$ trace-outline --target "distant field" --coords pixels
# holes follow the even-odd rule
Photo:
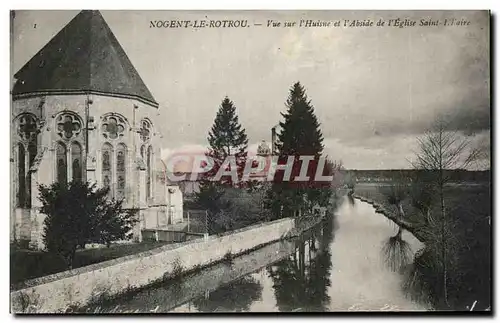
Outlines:
[[[461,275],[461,282],[455,286],[457,303],[464,302],[463,306],[472,304],[475,299],[482,305],[490,303],[491,287],[491,274],[490,270],[491,260],[491,199],[490,185],[485,183],[468,183],[466,184],[452,184],[446,187],[445,194],[445,203],[449,217],[457,222],[453,236],[458,240]],[[379,185],[371,183],[358,183],[355,188],[356,194],[372,199],[382,204],[389,209],[395,211],[395,208],[388,205],[384,197],[378,190]],[[405,200],[404,208],[410,222],[418,221],[419,214],[410,207],[410,200]]]
[[[490,185],[481,183],[470,183],[468,184],[452,184],[447,186],[445,190],[445,202],[449,213],[452,218],[460,221],[464,221],[470,225],[474,225],[478,223],[484,223],[488,224],[488,219],[491,215],[491,208]],[[380,193],[379,188],[382,185],[389,185],[391,184],[358,183],[355,188],[355,192],[360,195],[370,198],[377,201],[390,209],[392,208],[387,203],[384,196]],[[409,220],[418,215],[412,208],[408,199],[404,204]]]

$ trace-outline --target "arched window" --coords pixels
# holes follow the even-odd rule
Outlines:
[[[73,142],[71,146],[71,157],[72,173],[73,181],[82,181],[82,149],[79,143],[77,142]]]
[[[61,142],[57,142],[56,155],[57,177],[57,182],[63,185],[67,185],[67,150],[66,145]]]
[[[37,154],[37,143],[32,141],[33,142],[30,142],[28,146],[29,161],[29,165],[30,169],[32,167]]]
[[[112,163],[112,147],[110,144],[106,143],[103,145],[102,152],[102,175],[103,187],[110,188],[110,195],[112,194],[111,189],[112,175],[112,171],[111,167]]]
[[[69,181],[84,181],[84,172],[83,168],[84,164],[83,150],[81,142],[82,138],[83,124],[81,118],[76,114],[68,111],[64,111],[56,117],[55,124],[55,131],[60,136],[60,140],[57,144],[56,149],[56,166],[57,182],[66,184]]]
[[[152,191],[151,193],[152,171],[152,146],[149,146],[147,150],[146,165],[147,169],[146,180],[146,200],[150,200]]]
[[[126,146],[123,144],[119,144],[117,147],[116,159],[117,159],[116,175],[117,181],[117,189],[116,191],[118,199],[124,199],[126,195],[125,196],[126,178],[126,159],[127,155]]]
[[[36,141],[31,141],[28,145],[28,153],[29,169],[27,170],[26,183],[26,205],[27,207],[31,207],[31,177],[29,171],[33,165],[37,154],[37,145]]]
[[[17,205],[20,207],[30,207],[31,201],[31,183],[30,168],[34,163],[37,153],[38,119],[33,115],[29,113],[23,113],[17,117],[16,122],[17,134],[15,137],[17,144],[17,180],[18,184],[17,199]]]
[[[141,121],[140,136],[142,142],[146,142],[149,141],[151,134],[152,130],[152,126],[150,122],[148,120],[144,119]]]
[[[35,116],[31,114],[23,114],[19,116],[17,123],[18,123],[17,130],[18,135],[21,140],[25,142],[36,141],[37,134],[38,122]]]
[[[25,162],[25,149],[23,145],[24,144],[18,143],[18,168],[18,186],[17,199],[17,203],[19,207],[24,207],[26,199],[26,186],[25,179],[26,181]]]

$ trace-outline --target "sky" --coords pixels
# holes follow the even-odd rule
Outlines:
[[[201,149],[207,145],[207,137],[222,99],[227,96],[235,103],[240,122],[247,132],[251,152],[263,140],[270,141],[270,129],[280,121],[290,86],[300,80],[313,104],[324,136],[324,152],[350,169],[382,169],[409,168],[416,147],[416,140],[440,117],[449,122],[449,127],[489,150],[490,144],[490,111],[489,12],[445,11],[239,11],[101,11],[103,16],[160,106],[163,121],[157,123],[163,136],[162,155],[166,157],[173,152],[192,149]],[[76,15],[78,11],[18,11],[13,24],[11,42],[11,85],[15,73],[65,25]],[[266,28],[267,19],[276,21],[366,19],[375,21],[396,18],[417,20],[417,26],[404,28],[386,27],[329,28]],[[251,27],[230,29],[212,28],[150,28],[150,20],[247,19]],[[443,21],[446,17],[471,21],[469,26],[418,26],[420,19]]]

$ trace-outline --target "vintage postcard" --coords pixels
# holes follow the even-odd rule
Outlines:
[[[240,11],[12,10],[10,20],[10,128],[10,307],[12,313],[79,313],[96,314],[198,312],[376,312],[475,311],[491,313],[491,150],[490,11]]]

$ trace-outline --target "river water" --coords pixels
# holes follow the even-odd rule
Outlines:
[[[402,275],[389,269],[384,259],[383,247],[388,238],[396,234],[398,228],[383,216],[375,213],[371,205],[358,201],[352,202],[346,196],[334,214],[327,217],[323,222],[297,239],[277,242],[243,256],[233,259],[232,263],[219,264],[178,280],[131,294],[97,309],[101,312],[134,312],[138,313],[187,312],[232,312],[237,311],[264,312],[281,311],[288,312],[323,311],[419,311],[426,310],[425,306],[416,303],[407,298],[401,289]],[[411,247],[413,253],[422,247],[421,243],[409,233],[403,232],[403,238]]]

